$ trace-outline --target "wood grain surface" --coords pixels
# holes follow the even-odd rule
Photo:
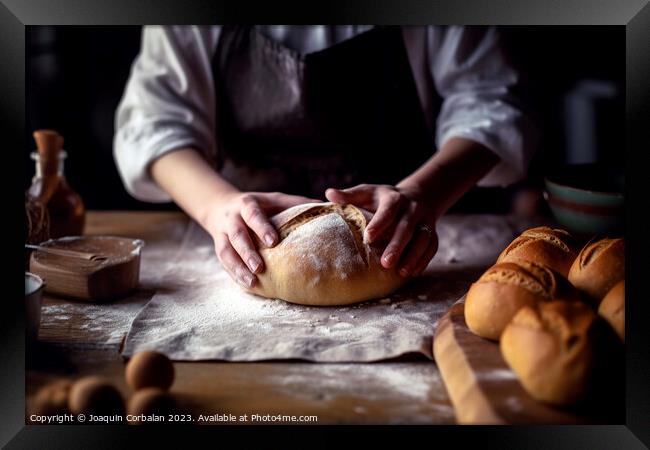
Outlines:
[[[430,361],[402,359],[396,361],[368,364],[317,364],[293,361],[254,363],[206,362],[174,362],[176,378],[171,390],[182,411],[190,413],[195,420],[199,415],[230,414],[261,414],[316,415],[318,424],[340,423],[443,424],[454,423],[454,412],[436,365]],[[57,378],[77,378],[84,375],[96,374],[108,377],[126,398],[132,393],[124,381],[124,363],[119,351],[133,317],[155,292],[152,286],[141,285],[136,293],[126,298],[106,304],[90,304],[45,295],[38,342],[27,349],[26,412],[30,410],[34,394],[40,387]],[[150,252],[169,258],[177,250],[188,220],[183,214],[171,212],[88,212],[85,234],[120,236],[143,239],[146,243],[143,254]]]
[[[498,343],[479,337],[471,332],[464,321],[464,296],[440,319],[434,338],[434,356],[455,409],[458,423],[465,424],[576,424],[599,423],[623,423],[622,408],[595,402],[597,408],[577,410],[565,410],[547,405],[532,398],[524,389],[501,355]]]

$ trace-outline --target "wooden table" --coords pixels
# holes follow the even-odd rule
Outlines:
[[[417,360],[400,360],[371,364],[319,364],[300,362],[237,363],[225,362],[174,363],[176,378],[171,390],[182,410],[194,416],[222,414],[248,415],[246,423],[251,423],[251,414],[316,415],[318,424],[421,423],[442,424],[455,422],[453,409],[436,365],[430,361]],[[155,292],[155,286],[143,286],[134,295],[114,303],[92,305],[75,303],[66,299],[45,296],[39,343],[27,350],[26,394],[28,411],[35,392],[50,380],[63,377],[75,378],[89,374],[99,374],[108,377],[126,398],[132,393],[124,381],[124,362],[119,352],[130,321],[111,313],[116,308],[128,311],[131,319]],[[87,214],[86,234],[123,236],[144,239],[147,244],[144,252],[164,248],[171,256],[180,244],[178,230],[183,229],[189,219],[184,214],[173,212],[95,212]],[[401,376],[415,371],[430,382],[425,389],[414,389],[400,382]],[[96,320],[90,323],[83,308],[94,308]],[[244,422],[222,422],[219,416],[212,423],[240,423]],[[55,317],[55,311],[65,311],[60,315]]]

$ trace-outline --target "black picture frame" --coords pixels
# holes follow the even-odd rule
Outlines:
[[[23,174],[11,169],[12,150],[20,160],[25,138],[25,26],[74,24],[101,25],[245,23],[347,23],[397,24],[582,25],[619,25],[626,27],[626,136],[620,139],[626,150],[626,186],[627,294],[630,299],[627,309],[626,418],[624,425],[600,426],[420,427],[407,433],[431,433],[458,443],[468,439],[483,446],[499,448],[646,448],[650,443],[650,345],[647,322],[650,317],[647,295],[644,290],[644,253],[650,250],[645,214],[649,205],[646,182],[650,156],[650,0],[593,1],[589,0],[442,0],[426,2],[415,0],[383,0],[279,3],[247,0],[234,2],[189,0],[117,0],[110,2],[83,0],[0,0],[0,123],[3,128],[5,205],[6,247],[16,251],[5,268],[8,293],[4,311],[1,315],[0,384],[2,420],[0,424],[0,443],[8,448],[93,448],[116,447],[137,442],[135,427],[95,426],[46,426],[24,425],[25,370],[23,309],[17,290],[17,259],[23,257],[20,241],[12,236],[23,236],[22,187]],[[340,434],[328,434],[327,427],[292,428],[293,440],[300,440],[304,432],[317,431],[320,444]],[[388,427],[371,432],[380,437],[398,431],[403,427]],[[168,427],[155,433],[164,436],[187,428]],[[249,436],[251,428],[232,430],[241,438]],[[207,428],[191,432],[197,435],[213,431]],[[272,434],[270,428],[254,428]]]

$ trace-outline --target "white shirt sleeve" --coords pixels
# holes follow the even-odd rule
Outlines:
[[[114,156],[119,172],[127,191],[137,199],[152,202],[166,202],[172,199],[150,177],[149,166],[157,158],[168,152],[187,146],[193,147],[207,155],[214,154],[215,96],[211,62],[221,29],[217,27],[184,26],[174,27],[147,26],[143,28],[140,52],[133,64],[128,82],[115,116]]]
[[[212,160],[216,152],[214,139],[215,119],[215,92],[212,70],[212,61],[221,31],[219,26],[186,26],[170,27],[148,26],[143,28],[141,50],[133,65],[126,88],[115,118],[114,155],[120,175],[128,192],[140,201],[165,202],[172,200],[150,177],[149,166],[156,158],[181,147],[194,147]],[[429,66],[434,85],[444,100],[437,122],[436,142],[439,147],[455,135],[480,142],[498,155],[502,161],[478,183],[483,186],[506,185],[516,181],[524,176],[534,149],[536,134],[532,123],[518,106],[510,90],[519,80],[519,74],[505,62],[496,28],[478,27],[427,27],[427,43]],[[282,43],[298,45],[305,52],[305,30],[299,27],[283,27]],[[345,28],[343,33],[337,32],[321,43],[324,47],[362,32],[365,28]]]
[[[444,101],[437,119],[436,142],[438,149],[448,140],[454,137],[463,137],[480,143],[490,149],[500,158],[500,162],[485,176],[479,181],[478,186],[506,186],[522,179],[525,175],[536,146],[537,131],[532,121],[524,112],[512,94],[512,87],[520,81],[520,74],[509,65],[504,54],[498,30],[494,27],[429,27],[427,31],[427,43],[429,62],[434,84]]]

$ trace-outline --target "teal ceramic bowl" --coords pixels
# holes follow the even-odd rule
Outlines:
[[[624,205],[624,175],[620,172],[594,165],[570,165],[562,168],[548,175],[545,180],[545,198],[558,224],[573,233],[585,235],[606,235],[613,236],[622,235],[624,231],[625,210]]]

